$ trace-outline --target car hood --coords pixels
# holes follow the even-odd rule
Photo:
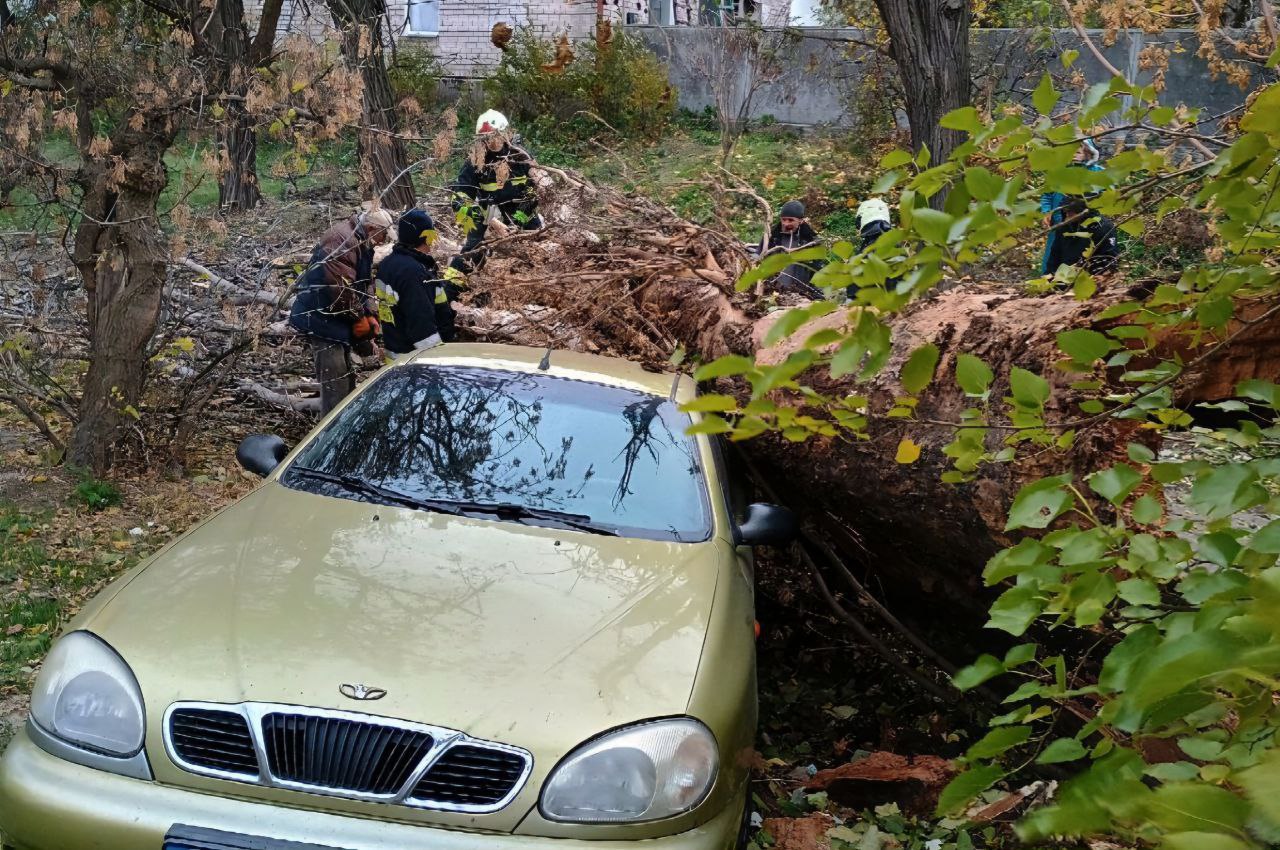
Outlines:
[[[185,537],[132,577],[127,586],[80,624],[109,642],[133,668],[142,688],[149,719],[148,748],[155,754],[163,710],[174,701],[265,702],[337,708],[458,729],[473,736],[523,747],[535,754],[535,779],[581,741],[616,725],[685,712],[702,649],[717,579],[718,543],[684,544],[618,538],[494,521],[468,519],[297,492],[272,481]],[[342,683],[362,684],[387,691],[380,701],[355,701],[338,693]]]

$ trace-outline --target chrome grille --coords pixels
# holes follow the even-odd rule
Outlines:
[[[284,781],[367,794],[390,795],[399,791],[433,747],[433,736],[424,732],[345,719],[280,713],[271,713],[262,718],[263,745],[271,775]]]
[[[187,708],[172,712],[170,719],[169,730],[175,752],[184,762],[211,770],[242,774],[256,778],[259,772],[258,763],[247,721],[243,715],[234,711]]]
[[[418,782],[411,796],[425,802],[464,805],[491,805],[504,798],[521,779],[525,768],[524,759],[513,753],[460,744],[448,750],[428,770]]]
[[[533,759],[527,751],[506,745],[474,739],[458,731],[344,711],[259,703],[232,705],[183,702],[169,706],[163,727],[166,747],[175,764],[192,773],[286,789],[424,808],[481,814],[498,811],[511,802],[527,780]]]

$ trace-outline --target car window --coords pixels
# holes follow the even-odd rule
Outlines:
[[[350,403],[299,455],[280,480],[291,488],[375,502],[388,493],[429,502],[513,505],[580,516],[622,535],[686,541],[706,540],[710,535],[709,503],[696,442],[684,433],[691,420],[666,398],[616,387],[543,375],[474,368],[415,364],[388,371]],[[352,490],[350,478],[382,489]]]

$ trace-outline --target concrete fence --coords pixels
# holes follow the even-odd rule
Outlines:
[[[753,97],[749,118],[771,118],[783,124],[854,127],[865,114],[852,106],[867,86],[898,85],[891,64],[875,53],[875,32],[841,28],[765,30],[760,35],[773,50],[773,65]],[[972,32],[971,57],[976,99],[993,103],[1008,100],[1030,104],[1031,94],[1047,69],[1064,79],[1078,73],[1087,85],[1108,80],[1110,75],[1071,29],[1038,35],[1028,30],[992,29]],[[1251,85],[1244,88],[1211,73],[1207,61],[1199,56],[1200,38],[1194,30],[1169,30],[1154,34],[1125,30],[1108,46],[1099,30],[1089,33],[1111,64],[1142,85],[1150,83],[1153,71],[1144,67],[1144,50],[1155,46],[1171,51],[1160,98],[1162,104],[1204,108],[1206,115],[1219,115],[1242,105],[1251,87],[1275,76],[1255,65],[1251,67]],[[715,106],[716,97],[712,79],[728,73],[727,83],[739,98],[752,84],[749,63],[725,56],[726,34],[722,28],[634,26],[626,29],[643,40],[667,66],[681,106],[696,111]],[[1080,53],[1070,71],[1064,71],[1060,57],[1071,49]],[[1073,99],[1072,89],[1064,84],[1064,103]],[[1223,54],[1231,57],[1233,49],[1224,45]]]

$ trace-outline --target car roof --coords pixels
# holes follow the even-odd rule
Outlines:
[[[399,361],[397,365],[424,364],[494,369],[517,372],[536,373],[621,387],[656,395],[667,396],[671,394],[673,381],[679,379],[675,399],[681,403],[696,397],[696,388],[690,377],[669,372],[655,372],[647,370],[637,363],[619,358],[562,350],[551,350],[550,367],[544,372],[538,368],[548,350],[544,348],[486,343],[445,343],[414,354]]]

